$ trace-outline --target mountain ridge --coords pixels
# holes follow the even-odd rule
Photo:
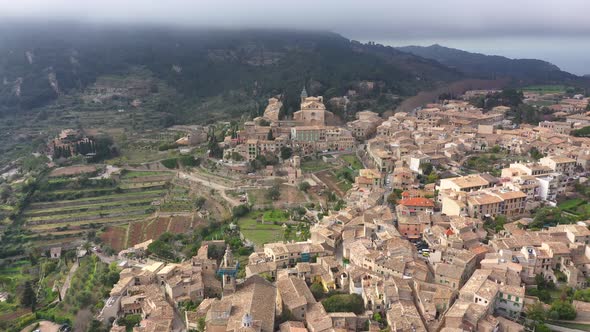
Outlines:
[[[497,55],[490,55],[462,50],[448,47],[438,44],[434,44],[429,46],[410,46],[396,47],[396,49],[419,56],[431,59],[458,70],[469,76],[481,78],[511,77],[518,80],[530,81],[532,83],[539,81],[549,82],[573,80],[579,79],[580,77],[562,70],[556,65],[546,61],[537,59],[514,59]]]
[[[515,60],[451,49],[436,45],[439,55],[418,54],[416,49],[398,48],[372,43],[360,43],[333,32],[309,30],[225,29],[193,29],[187,28],[83,25],[71,23],[48,25],[0,23],[0,115],[29,110],[46,105],[61,96],[83,91],[103,75],[126,75],[137,67],[149,71],[157,82],[163,82],[178,93],[179,97],[163,111],[175,113],[189,112],[191,105],[212,97],[235,94],[242,96],[251,104],[262,105],[269,96],[283,95],[287,113],[297,110],[300,90],[305,83],[313,94],[321,94],[328,98],[346,95],[349,90],[358,90],[361,82],[370,81],[375,83],[375,90],[363,92],[366,98],[358,107],[382,110],[394,108],[401,98],[413,96],[421,91],[430,90],[449,83],[468,78],[494,78],[498,76],[510,76],[519,82],[544,83],[556,81],[560,83],[579,79],[542,60]],[[460,55],[472,61],[450,61]]]
[[[362,81],[378,82],[378,95],[411,96],[422,90],[463,78],[462,74],[437,62],[393,49],[354,42],[336,33],[322,31],[270,30],[253,29],[243,30],[197,30],[154,27],[148,28],[127,28],[115,27],[101,28],[73,25],[68,28],[56,27],[48,29],[26,26],[22,29],[0,29],[0,106],[14,110],[33,109],[56,99],[58,95],[85,89],[101,75],[125,74],[131,68],[140,66],[152,72],[155,78],[165,82],[188,99],[212,97],[236,90],[261,102],[273,95],[286,94],[286,105],[291,108],[298,107],[297,102],[303,83],[313,81],[311,94],[323,94],[328,97],[341,96]]]

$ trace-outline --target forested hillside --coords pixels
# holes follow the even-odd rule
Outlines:
[[[270,95],[283,93],[288,112],[295,111],[302,85],[307,83],[310,94],[322,94],[328,97],[344,95],[349,89],[357,89],[362,81],[375,82],[377,88],[369,91],[376,100],[380,95],[395,96],[408,96],[440,83],[460,79],[462,75],[436,62],[398,51],[393,48],[355,43],[334,33],[290,31],[205,31],[118,27],[110,28],[70,25],[48,28],[41,26],[0,26],[0,108],[3,113],[22,112],[51,102],[58,96],[82,90],[103,75],[124,74],[137,67],[151,71],[155,79],[163,81],[182,96],[169,106],[175,113],[182,113],[187,104],[200,102],[205,98],[224,95],[230,99],[236,95],[262,104]]]

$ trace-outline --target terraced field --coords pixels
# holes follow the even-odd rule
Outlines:
[[[170,190],[168,194],[163,201],[160,207],[160,211],[167,212],[191,212],[194,208],[190,193],[190,189],[180,184],[175,184]]]
[[[143,220],[155,210],[152,203],[160,200],[168,193],[167,186],[172,177],[172,173],[160,172],[140,172],[132,171],[122,175],[120,181],[94,188],[91,184],[79,189],[71,189],[75,184],[76,178],[65,178],[51,179],[48,185],[50,189],[37,196],[35,200],[23,214],[27,229],[34,233],[33,237],[44,242],[58,239],[65,242],[71,239],[79,239],[86,230],[98,228],[105,225],[117,225],[125,230],[129,223]],[[121,243],[114,243],[117,247],[127,243],[126,238],[117,240]]]
[[[100,235],[103,242],[108,244],[117,251],[127,248],[150,239],[157,239],[162,233],[167,232],[176,234],[185,233],[201,225],[206,225],[206,221],[193,215],[175,215],[177,216],[158,217],[130,223],[128,227],[120,226],[110,226]]]

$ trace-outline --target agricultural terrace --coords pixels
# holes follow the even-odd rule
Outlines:
[[[108,245],[116,251],[119,251],[145,241],[158,238],[163,234],[167,232],[173,234],[180,234],[188,232],[206,224],[205,220],[192,214],[190,215],[161,216],[133,222],[125,225],[116,225],[107,227],[100,237],[104,244]]]
[[[565,93],[566,91],[566,86],[562,85],[534,85],[532,86],[528,86],[521,89],[524,92],[535,92],[541,94],[546,94]]]
[[[154,211],[152,203],[162,198],[167,192],[167,187],[172,176],[171,173],[161,172],[123,172],[120,181],[109,179],[93,179],[66,177],[50,178],[46,180],[32,196],[31,203],[22,215],[27,229],[34,234],[30,237],[35,241],[42,241],[44,245],[73,241],[80,238],[81,233],[89,229],[94,229],[104,225],[124,225],[130,222],[141,220]]]
[[[584,220],[590,218],[590,203],[586,199],[582,198],[576,198],[567,200],[558,204],[558,207],[565,212],[575,216],[579,220]]]

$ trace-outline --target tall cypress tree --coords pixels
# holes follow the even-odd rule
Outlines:
[[[24,289],[22,297],[21,302],[25,307],[30,307],[34,313],[35,307],[37,300],[35,292],[34,292],[32,283],[30,281],[26,281],[24,287]]]

